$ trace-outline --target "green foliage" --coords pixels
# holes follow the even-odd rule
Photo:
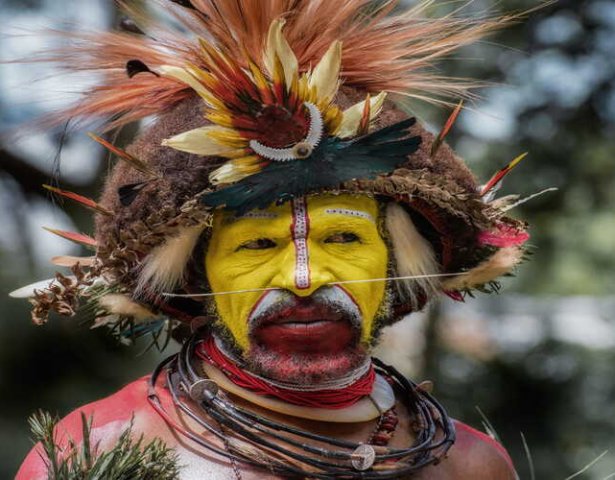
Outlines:
[[[29,422],[34,440],[41,443],[45,453],[49,480],[175,480],[179,478],[178,458],[175,452],[158,439],[144,445],[143,435],[135,441],[132,438],[132,424],[122,433],[113,449],[105,452],[98,452],[98,445],[91,445],[91,435],[92,419],[87,419],[82,413],[82,426],[83,442],[79,446],[72,438],[64,448],[57,445],[54,438],[54,430],[59,420],[46,412],[40,411],[30,417]]]

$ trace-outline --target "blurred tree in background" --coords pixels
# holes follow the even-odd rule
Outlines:
[[[435,307],[417,332],[424,339],[417,376],[435,380],[437,395],[456,417],[474,425],[482,424],[477,405],[512,453],[522,479],[531,478],[520,432],[526,437],[537,479],[564,480],[610,448],[611,452],[577,478],[602,480],[615,470],[615,376],[611,373],[615,350],[615,146],[615,0],[560,0],[486,41],[465,49],[442,68],[449,74],[494,82],[461,116],[449,140],[482,181],[523,151],[530,156],[508,177],[501,193],[529,195],[551,186],[559,189],[520,207],[514,214],[531,222],[535,254],[514,279],[506,280],[502,297],[482,297],[462,305],[443,304]],[[11,478],[29,446],[26,417],[39,407],[64,415],[76,406],[107,395],[128,381],[149,371],[160,355],[119,346],[104,332],[79,327],[79,320],[55,319],[40,329],[30,325],[27,305],[5,297],[7,291],[53,274],[47,258],[60,253],[77,253],[70,246],[39,229],[41,225],[90,232],[92,227],[90,215],[69,205],[56,205],[40,186],[60,171],[60,186],[96,197],[109,165],[106,156],[81,133],[66,136],[63,128],[37,135],[0,138],[0,313],[0,478]],[[0,72],[0,127],[6,131],[67,102],[53,91],[72,92],[88,79],[58,80],[40,64],[3,66]],[[121,18],[110,1],[4,0],[0,12],[13,27],[77,24],[89,28],[108,29]],[[538,4],[532,0],[477,0],[466,6],[467,14],[528,9]],[[30,37],[1,37],[0,52],[3,61],[26,55],[42,46]],[[412,105],[424,120],[437,131],[449,112]],[[451,8],[450,2],[435,2],[434,11]],[[134,132],[123,132],[119,143],[127,143]],[[61,164],[56,158],[60,141],[64,144]]]

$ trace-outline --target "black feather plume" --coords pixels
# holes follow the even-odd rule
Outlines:
[[[151,70],[145,63],[137,59],[129,60],[126,65],[126,72],[129,78],[133,78],[135,76],[140,73],[149,73],[154,75],[157,77],[161,76],[156,72]]]
[[[356,139],[347,141],[334,137],[327,138],[317,147],[309,158],[284,162],[272,162],[260,172],[231,185],[206,195],[202,199],[203,203],[211,207],[224,206],[240,215],[252,209],[262,209],[274,202],[279,203],[317,191],[338,187],[345,182],[357,179],[372,179],[379,175],[389,173],[406,161],[408,156],[417,151],[421,141],[421,137],[408,137],[407,129],[415,124],[415,119],[411,118]]]
[[[149,182],[139,182],[141,183],[128,184],[118,188],[118,195],[122,206],[127,207],[131,205],[134,201],[139,193]]]

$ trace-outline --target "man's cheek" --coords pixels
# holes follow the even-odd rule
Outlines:
[[[372,336],[374,327],[375,319],[384,299],[385,293],[384,287],[379,285],[371,284],[369,288],[361,288],[352,293],[359,299],[358,304],[363,316],[362,331],[362,342],[369,342]]]
[[[259,297],[252,294],[245,293],[243,294],[219,295],[216,300],[217,311],[220,320],[230,332],[238,346],[245,350],[249,348],[249,335],[248,337],[249,328],[248,321],[251,312]]]
[[[362,314],[362,342],[369,342],[373,333],[374,321],[385,298],[386,284],[385,280],[360,282],[362,280],[384,279],[387,273],[386,266],[387,257],[386,250],[374,249],[366,262],[357,262],[353,265],[348,263],[343,264],[345,268],[341,268],[342,263],[338,260],[333,264],[337,266],[334,272],[337,281],[343,282],[347,280],[351,282],[341,285],[354,300]],[[351,283],[356,280],[360,281],[356,283]]]

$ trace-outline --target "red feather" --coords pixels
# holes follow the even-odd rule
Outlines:
[[[444,291],[444,294],[448,296],[450,298],[456,301],[461,302],[465,302],[465,300],[463,295],[460,291],[446,290],[448,291]]]
[[[457,119],[460,113],[463,106],[463,100],[461,100],[457,106],[453,111],[445,123],[442,129],[437,138],[432,145],[431,153],[431,157],[434,158],[444,141]]]
[[[360,136],[366,135],[368,133],[370,121],[371,111],[371,96],[368,92],[365,102],[361,120],[360,123],[358,134]]]
[[[96,249],[97,243],[95,239],[85,234],[83,234],[54,229],[47,227],[43,227],[43,229],[49,232],[68,240],[91,249]]]
[[[526,231],[503,223],[502,223],[497,226],[495,230],[489,231],[481,231],[478,236],[478,241],[480,245],[492,246],[502,248],[504,248],[522,245],[529,240],[530,236]]]
[[[488,193],[497,185],[502,181],[504,177],[518,165],[528,154],[528,152],[525,152],[514,159],[508,164],[503,168],[498,171],[487,183],[482,189],[479,196],[484,196]]]
[[[88,135],[95,141],[100,144],[114,154],[131,165],[132,167],[141,172],[150,175],[157,176],[146,163],[136,158],[129,154],[124,150],[117,147],[101,137],[89,131]]]
[[[85,207],[98,212],[105,215],[112,216],[113,214],[112,212],[93,200],[70,191],[62,190],[58,188],[47,185],[43,185],[43,188],[56,194],[74,201],[80,204]]]

